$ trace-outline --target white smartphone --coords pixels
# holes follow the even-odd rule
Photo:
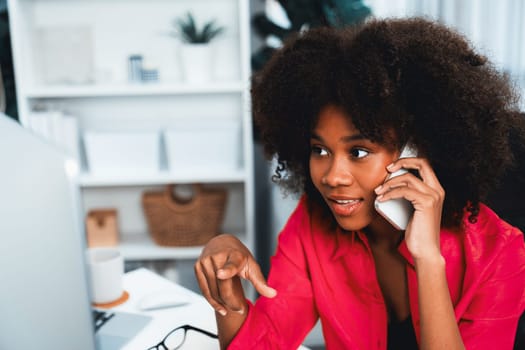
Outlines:
[[[414,211],[412,204],[407,200],[403,198],[399,198],[381,202],[375,201],[375,205],[376,211],[380,214],[391,224],[398,230],[405,230]],[[399,158],[417,157],[417,150],[413,145],[408,144],[403,147]],[[402,168],[388,176],[387,180],[406,173],[409,171]]]

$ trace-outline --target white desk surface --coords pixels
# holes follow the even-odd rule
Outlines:
[[[122,350],[144,350],[159,343],[170,331],[179,326],[186,324],[203,329],[216,334],[217,330],[214,311],[204,298],[190,290],[172,282],[157,274],[143,267],[125,274],[123,280],[124,288],[129,294],[129,299],[124,303],[114,308],[112,310],[146,314],[153,317],[150,323],[125,346]],[[138,304],[142,297],[153,292],[166,290],[180,294],[183,300],[191,301],[187,305],[145,312],[140,310]],[[184,345],[182,349],[214,350],[219,349],[218,341],[193,331],[188,331]],[[306,347],[301,346],[299,350],[307,350]]]
[[[217,331],[214,312],[212,308],[203,297],[186,288],[176,284],[153,272],[144,268],[140,268],[126,273],[123,280],[124,288],[129,294],[129,299],[124,303],[114,308],[114,310],[146,314],[153,317],[150,323],[125,346],[122,350],[144,350],[159,343],[170,331],[179,326],[187,324],[215,333]],[[153,292],[167,290],[180,294],[182,300],[190,300],[190,304],[175,307],[151,311],[141,311],[138,306],[140,299],[146,295]],[[188,331],[183,349],[219,349],[218,341],[193,331]]]

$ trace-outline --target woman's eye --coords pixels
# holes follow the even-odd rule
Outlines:
[[[320,156],[324,156],[328,155],[328,152],[323,148],[319,146],[312,146],[311,149],[311,153],[314,155]]]
[[[351,156],[355,158],[361,158],[366,157],[369,153],[369,152],[363,149],[357,148],[352,148],[350,152]]]

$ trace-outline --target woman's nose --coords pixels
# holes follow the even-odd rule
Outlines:
[[[351,170],[347,162],[343,159],[334,158],[321,180],[322,184],[332,187],[343,186],[348,186],[352,184],[353,178]]]

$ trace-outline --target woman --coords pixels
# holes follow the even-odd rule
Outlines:
[[[507,81],[481,56],[475,53],[461,36],[439,24],[421,19],[371,21],[356,30],[318,29],[304,33],[286,44],[253,80],[253,112],[269,156],[276,155],[279,163],[275,173],[283,187],[303,195],[280,235],[267,285],[253,256],[234,236],[221,235],[208,242],[194,268],[203,294],[216,311],[221,346],[236,349],[295,349],[320,317],[327,349],[464,349],[512,349],[518,319],[525,308],[525,247],[522,232],[505,222],[482,203],[504,169],[512,163],[508,134],[512,128],[523,143],[525,129],[516,109],[516,99]],[[376,211],[373,204],[401,198],[408,200],[415,209],[405,230],[398,230]],[[254,306],[245,299],[240,278],[249,279],[261,296]],[[403,145],[411,142],[419,156],[398,159]],[[411,172],[389,179],[388,175],[403,167]]]

